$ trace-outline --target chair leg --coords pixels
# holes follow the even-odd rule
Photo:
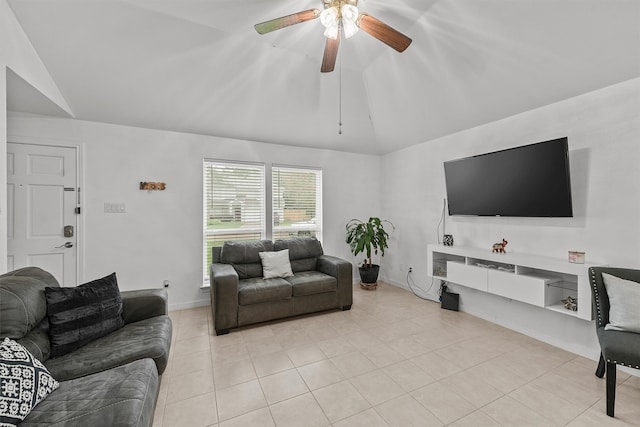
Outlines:
[[[599,378],[603,378],[603,377],[605,373],[605,365],[606,365],[603,354],[601,352],[597,369],[595,373],[595,375]]]
[[[607,415],[614,418],[615,395],[616,389],[616,364],[612,362],[606,362],[606,393]]]

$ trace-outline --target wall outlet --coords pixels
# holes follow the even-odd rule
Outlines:
[[[409,267],[409,268],[408,272],[411,273],[412,273],[412,267]]]

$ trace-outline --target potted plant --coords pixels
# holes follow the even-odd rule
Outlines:
[[[384,250],[388,247],[387,240],[389,236],[384,227],[383,223],[389,223],[395,232],[395,226],[390,222],[376,217],[372,217],[366,222],[357,219],[353,219],[348,222],[346,226],[347,234],[346,241],[350,246],[351,251],[355,256],[364,251],[367,257],[359,268],[361,280],[361,288],[371,290],[377,288],[377,280],[380,266],[372,263],[372,253],[377,254],[379,250],[382,257],[384,254]]]

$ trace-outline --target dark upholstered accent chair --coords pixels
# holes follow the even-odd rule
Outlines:
[[[606,273],[619,278],[636,282],[640,282],[640,270],[602,267],[589,268],[589,275],[593,297],[593,303],[596,320],[597,334],[601,349],[599,364],[595,374],[601,379],[606,372],[606,385],[607,415],[614,417],[616,378],[616,365],[620,365],[633,368],[640,369],[640,334],[631,332],[605,330],[605,326],[609,323],[609,313],[610,307],[609,298],[603,280],[602,273]]]

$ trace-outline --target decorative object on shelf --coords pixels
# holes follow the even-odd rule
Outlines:
[[[578,310],[577,299],[570,296],[567,296],[567,298],[560,300],[563,302],[564,306],[565,309],[573,311],[577,311]]]
[[[372,263],[372,252],[376,254],[380,251],[382,257],[384,254],[384,250],[388,247],[387,240],[389,236],[385,230],[383,225],[384,221],[392,226],[394,232],[396,227],[389,221],[374,217],[370,217],[367,223],[358,219],[353,219],[348,222],[346,226],[347,234],[346,241],[350,246],[351,251],[355,257],[361,252],[365,252],[366,258],[363,263],[359,268],[361,280],[361,288],[368,290],[374,290],[377,286],[377,280],[380,266]]]
[[[505,248],[508,243],[508,241],[503,238],[501,243],[497,243],[493,244],[492,249],[492,253],[506,253],[506,252]]]
[[[454,244],[454,242],[453,235],[448,234],[444,234],[443,237],[443,245],[446,246],[453,246]]]
[[[166,189],[166,183],[162,182],[140,182],[140,190],[149,190],[147,191],[155,190],[159,190],[161,191]]]
[[[585,262],[585,252],[573,251],[569,251],[568,254],[568,259],[570,263],[584,264]]]

